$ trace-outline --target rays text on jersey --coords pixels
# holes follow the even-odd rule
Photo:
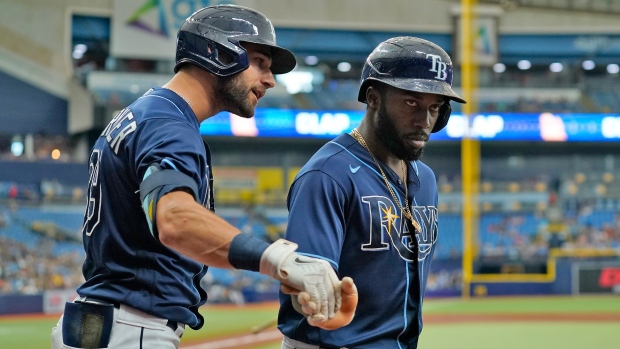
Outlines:
[[[371,252],[389,250],[390,244],[397,250],[401,258],[409,262],[417,260],[422,260],[426,258],[437,238],[437,209],[433,206],[413,206],[413,213],[421,224],[422,229],[412,234],[413,229],[406,224],[407,220],[400,215],[396,214],[398,208],[389,197],[382,196],[366,196],[361,199],[367,205],[369,216],[369,233],[368,242],[361,246],[361,250]]]

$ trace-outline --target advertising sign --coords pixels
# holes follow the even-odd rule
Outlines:
[[[544,112],[542,113],[482,113],[474,115],[470,121],[463,115],[456,113],[452,114],[446,127],[439,132],[432,134],[431,139],[437,141],[461,140],[466,133],[469,126],[469,135],[482,141],[534,141],[557,142],[585,141],[590,142],[620,142],[620,114],[557,114]],[[364,110],[307,110],[285,109],[264,109],[258,108],[253,119],[243,119],[231,113],[221,113],[201,123],[201,133],[205,136],[234,136],[304,138],[325,138],[330,139],[344,132],[349,132],[360,123],[364,115]]]
[[[576,265],[574,285],[575,288],[574,293],[581,294],[620,294],[620,263],[580,263]]]

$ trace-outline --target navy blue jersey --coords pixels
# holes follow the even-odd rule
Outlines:
[[[288,199],[289,219],[286,238],[300,245],[297,252],[329,261],[341,277],[351,276],[356,284],[359,294],[359,303],[352,323],[338,330],[328,331],[310,326],[304,318],[292,308],[289,295],[280,294],[281,306],[278,322],[280,331],[288,337],[305,343],[336,347],[373,348],[416,348],[419,335],[422,329],[422,301],[437,236],[437,191],[435,175],[428,166],[419,161],[408,163],[408,180],[409,200],[412,213],[422,229],[413,236],[414,228],[409,224],[390,193],[370,154],[350,135],[344,134],[324,145],[301,170],[292,184]],[[404,208],[405,187],[399,183],[399,176],[386,166],[382,167]]]
[[[187,103],[178,95],[168,89],[159,88],[151,90],[117,115],[103,132],[94,145],[89,162],[90,178],[88,192],[88,202],[82,231],[86,257],[83,267],[83,272],[86,282],[77,289],[79,295],[114,302],[119,302],[155,316],[179,322],[195,328],[202,326],[203,320],[197,309],[206,302],[206,294],[199,284],[206,272],[207,267],[182,255],[160,243],[151,233],[146,216],[141,206],[139,188],[149,165],[158,164],[161,168],[179,171],[195,180],[199,192],[193,194],[205,207],[212,209],[211,169],[209,165],[209,151],[199,132],[199,124],[195,115]]]

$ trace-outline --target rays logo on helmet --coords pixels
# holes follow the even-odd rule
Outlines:
[[[434,78],[441,80],[446,80],[448,74],[446,70],[447,66],[447,64],[441,60],[441,56],[432,54],[428,54],[427,53],[426,58],[432,57],[432,65],[430,71],[432,72],[436,72],[437,74]]]

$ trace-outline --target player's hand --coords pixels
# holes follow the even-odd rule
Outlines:
[[[260,267],[260,272],[274,278],[283,284],[282,291],[295,296],[305,292],[309,298],[306,303],[306,308],[316,321],[325,321],[333,317],[340,307],[341,301],[340,281],[329,263],[323,260],[307,257],[294,252],[297,248],[297,244],[281,239],[269,246],[261,258]]]
[[[294,308],[299,312],[305,315],[310,325],[327,330],[334,330],[346,326],[353,320],[358,302],[358,296],[357,289],[353,281],[350,277],[343,277],[341,284],[342,303],[340,309],[335,313],[334,317],[324,321],[313,316],[311,311],[312,309],[309,295],[303,292],[297,296],[291,298]]]

